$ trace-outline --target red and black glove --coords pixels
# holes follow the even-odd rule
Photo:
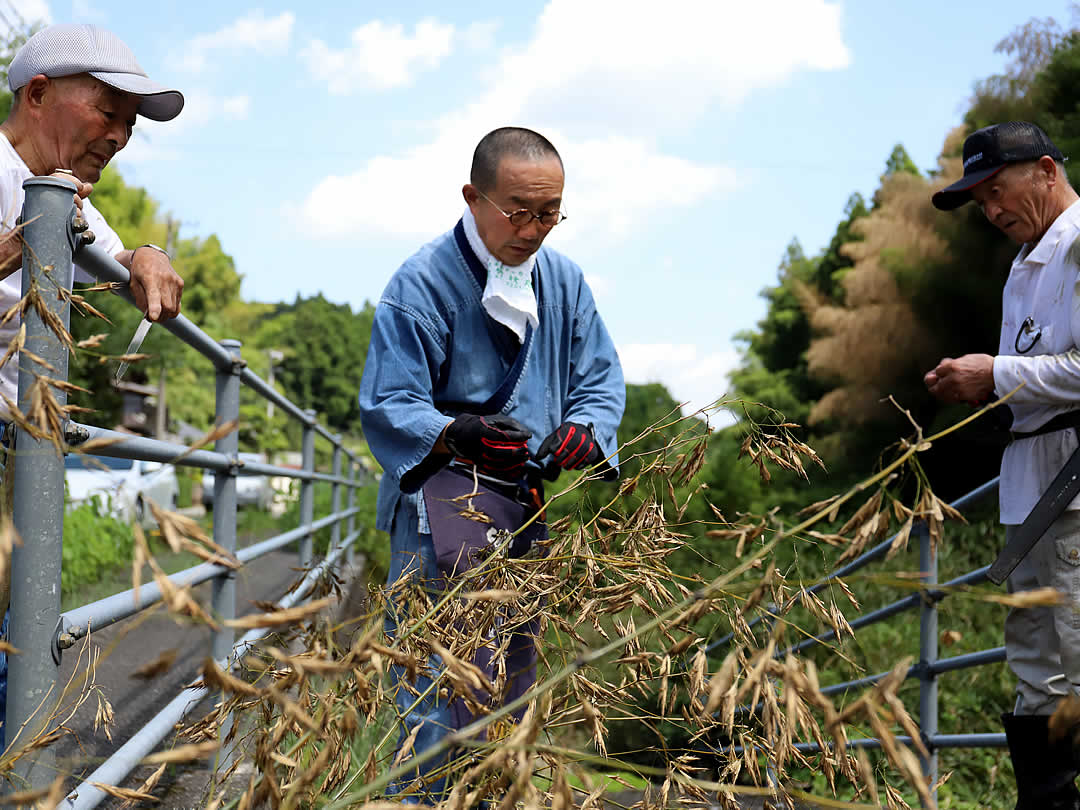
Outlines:
[[[461,414],[447,427],[444,436],[444,442],[454,456],[471,462],[484,471],[505,478],[513,478],[519,474],[530,457],[527,442],[532,434],[526,427],[513,418],[501,415],[491,416],[479,416],[471,414]]]
[[[537,453],[538,460],[550,453],[558,465],[565,469],[575,469],[592,466],[604,458],[604,454],[594,437],[591,426],[570,422],[564,422],[542,442]]]

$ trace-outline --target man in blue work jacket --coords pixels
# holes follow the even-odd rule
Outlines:
[[[377,307],[359,397],[362,424],[367,441],[384,471],[377,504],[377,528],[390,534],[392,555],[388,583],[405,578],[434,582],[440,577],[423,492],[424,485],[454,458],[469,459],[481,473],[509,482],[519,479],[536,459],[570,470],[599,465],[607,478],[617,476],[616,431],[624,410],[625,387],[619,359],[579,266],[541,243],[562,218],[563,164],[557,150],[544,136],[525,128],[505,127],[485,135],[474,152],[469,182],[462,189],[467,208],[454,228],[421,248],[393,275]],[[422,723],[412,748],[421,752],[460,727],[463,721],[434,689],[419,700],[406,688],[398,688],[397,701],[402,727],[399,745]],[[420,766],[421,791],[401,797],[407,801],[437,802],[445,787],[445,776],[426,780],[424,775],[443,770],[447,759],[438,757]],[[412,780],[407,778],[390,790],[397,794]],[[429,662],[434,675],[440,665],[437,659]],[[430,679],[416,685],[422,694]]]

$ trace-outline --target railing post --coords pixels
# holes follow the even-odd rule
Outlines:
[[[936,552],[925,523],[921,523],[918,530],[920,545],[920,570],[923,586],[927,589],[922,603],[920,621],[920,724],[923,737],[929,751],[929,758],[922,758],[922,770],[930,786],[936,782],[938,774],[938,755],[931,741],[938,735],[938,688],[936,676],[930,669],[938,660],[938,623],[937,602],[929,596],[929,592],[938,584],[938,573]],[[933,797],[936,803],[936,790]]]
[[[333,474],[337,479],[342,476],[343,449],[341,445],[342,437],[339,433],[335,438],[332,461]],[[332,484],[331,497],[331,512],[336,515],[341,509],[341,502],[342,486],[336,481]],[[342,522],[338,520],[333,523],[331,530],[331,537],[330,550],[336,549],[341,542],[342,530]]]
[[[228,471],[214,474],[214,504],[213,527],[214,541],[228,552],[235,552],[237,543],[237,519],[236,466]],[[215,392],[215,425],[219,426],[230,422],[238,422],[240,405],[240,373],[243,367],[240,350],[242,343],[236,340],[222,340],[221,344],[233,358],[233,365],[227,370],[217,369]],[[219,620],[236,618],[236,573],[230,570],[212,581],[212,614]],[[218,662],[231,656],[235,637],[235,630],[222,624],[212,635],[212,656]],[[234,430],[216,440],[215,450],[238,461],[238,431]],[[211,761],[211,766],[220,765],[227,767],[230,752],[222,749],[216,761]],[[231,730],[232,720],[231,715],[222,724],[219,733],[223,741]]]
[[[311,419],[304,427],[302,445],[302,467],[307,472],[314,472],[315,466],[314,442],[315,438],[314,421],[317,412],[312,409],[306,409],[305,414]],[[302,481],[300,496],[300,521],[302,526],[310,527],[314,514],[314,481],[309,478]],[[301,569],[309,569],[313,559],[313,535],[309,532],[300,540],[299,553],[299,561]]]
[[[236,467],[214,475],[214,498],[213,531],[215,543],[230,552],[235,552],[237,537],[236,533],[237,519]],[[229,370],[216,370],[216,395],[215,426],[239,420],[241,354],[241,343],[236,340],[224,340],[220,343],[232,356],[234,363]],[[236,584],[232,572],[213,579],[212,602],[214,616],[231,620],[236,614]],[[235,630],[224,627],[214,632],[212,653],[215,660],[221,660],[229,655],[235,640]],[[239,444],[237,431],[233,430],[216,441],[215,450],[237,460]]]
[[[358,464],[355,458],[350,453],[348,457],[349,479],[351,483],[348,489],[346,508],[351,511],[355,506],[356,494],[357,470]],[[355,541],[350,542],[346,551],[346,565],[350,571],[355,563]],[[353,537],[355,530],[355,515],[349,515],[346,526],[346,537]]]
[[[47,726],[59,699],[58,669],[60,657],[56,634],[60,611],[62,542],[65,485],[63,459],[49,441],[37,441],[24,431],[18,436],[14,469],[14,528],[23,541],[12,553],[10,641],[21,653],[10,657],[5,728],[7,745],[27,745]],[[22,295],[39,294],[41,305],[55,313],[66,328],[69,321],[69,303],[57,296],[58,287],[70,290],[73,277],[72,256],[76,238],[71,227],[73,208],[73,186],[57,179],[31,178],[24,183],[22,282]],[[54,368],[50,370],[33,361],[26,352],[20,353],[18,407],[25,415],[31,412],[31,399],[38,376],[68,380],[68,349],[31,306],[25,312],[26,346]],[[55,777],[55,753],[47,746],[19,759],[14,765],[18,788],[46,788]],[[48,391],[61,407],[67,402],[64,390],[50,387]]]

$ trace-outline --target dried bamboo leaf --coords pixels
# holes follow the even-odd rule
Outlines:
[[[143,764],[149,765],[177,763],[205,759],[217,752],[221,745],[217,740],[178,746],[171,749],[149,755],[142,760]]]
[[[241,618],[225,620],[224,624],[229,627],[240,629],[250,629],[270,627],[298,622],[317,614],[329,607],[332,601],[332,597],[327,597],[290,608],[259,614],[252,614]]]

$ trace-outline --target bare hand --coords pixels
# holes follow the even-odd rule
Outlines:
[[[83,199],[89,196],[92,190],[92,184],[88,183],[82,181],[69,171],[57,170],[50,176],[54,178],[67,182],[75,187],[76,193],[73,199],[75,205],[81,213],[83,208]]]
[[[936,367],[924,376],[924,382],[931,394],[945,402],[965,402],[974,406],[986,401],[994,392],[993,368],[994,356],[983,354],[968,354],[956,359],[950,358],[943,358]]]
[[[143,247],[135,250],[132,255],[130,271],[130,290],[139,309],[143,311],[148,319],[156,322],[170,319],[179,314],[184,281],[173,269],[168,257],[160,251],[147,247]]]

